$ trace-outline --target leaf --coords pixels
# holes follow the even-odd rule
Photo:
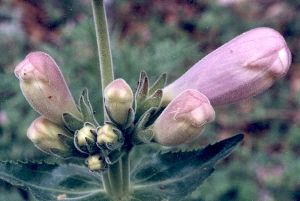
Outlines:
[[[161,153],[157,152],[153,154],[146,154],[133,169],[131,173],[132,181],[134,185],[134,191],[131,200],[156,201],[167,200],[180,201],[193,192],[206,178],[212,174],[216,162],[226,157],[243,138],[244,135],[240,134],[224,140],[213,145],[209,145],[203,149],[189,152],[173,152]]]
[[[40,201],[69,200],[83,201],[87,200],[92,201],[109,201],[104,192],[101,182],[101,175],[96,173],[90,172],[86,167],[75,165],[62,165],[41,163],[25,162],[0,162],[0,179],[12,184],[20,187],[31,192],[35,199]]]

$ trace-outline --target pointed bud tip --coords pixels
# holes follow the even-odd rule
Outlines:
[[[119,78],[110,83],[105,89],[104,95],[106,100],[110,101],[125,102],[132,101],[133,97],[133,93],[130,87],[126,82],[125,80]]]

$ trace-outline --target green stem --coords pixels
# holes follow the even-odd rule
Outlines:
[[[115,163],[109,166],[108,173],[109,178],[112,191],[112,196],[118,200],[120,200],[122,197],[123,193],[122,184],[123,186],[122,175],[121,164],[121,160],[120,160]]]
[[[122,171],[123,181],[123,191],[125,195],[129,193],[130,187],[129,189],[130,185],[130,167],[129,154],[127,151],[122,157],[122,169],[123,173]]]
[[[106,86],[113,81],[114,77],[113,72],[113,66],[111,52],[110,45],[109,34],[107,26],[107,22],[106,13],[103,0],[92,0],[92,5],[96,34],[98,50],[100,69],[101,76],[102,92],[103,93]]]
[[[105,87],[114,80],[113,66],[110,45],[109,34],[107,26],[107,21],[105,8],[104,4],[104,0],[92,0],[92,6],[96,35],[98,51],[99,62],[101,78],[102,94],[103,95]],[[120,166],[117,162],[117,164],[109,167],[108,173],[104,173],[102,179],[105,189],[108,195],[114,196],[115,194],[119,195],[119,189],[122,188],[117,186],[122,184],[122,182],[117,182],[122,179]],[[104,100],[103,98],[103,107],[105,112]],[[104,115],[105,120],[107,115]]]
[[[105,191],[106,191],[108,195],[112,195],[110,182],[109,177],[107,172],[103,173],[102,174],[102,179]]]

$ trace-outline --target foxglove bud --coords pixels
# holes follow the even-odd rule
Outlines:
[[[109,143],[114,143],[118,140],[118,136],[113,130],[113,129],[112,125],[108,124],[105,124],[104,126],[98,129],[97,134],[97,142],[98,144]]]
[[[228,42],[202,59],[178,79],[163,89],[163,101],[165,105],[186,89],[195,89],[207,96],[213,105],[218,105],[230,103],[253,96],[263,91],[272,85],[275,80],[284,76],[287,72],[291,63],[291,54],[283,37],[276,31],[270,28],[257,28],[244,33]]]
[[[58,135],[59,134],[63,135],[68,136],[68,131],[65,130],[65,129],[58,126],[52,122],[45,118],[41,116],[33,121],[27,131],[27,137],[33,142],[36,147],[45,152],[50,153],[52,149],[58,150],[59,151],[63,153],[68,153],[66,152],[70,151],[68,146],[61,141]]]
[[[157,118],[152,127],[155,139],[159,144],[167,146],[172,146],[179,145],[198,137],[203,129],[205,124],[210,122],[214,120],[215,114],[214,110],[206,96],[195,90],[190,89],[185,91],[179,95],[169,104],[158,118]]]
[[[133,93],[129,85],[122,79],[116,79],[106,87],[104,92],[105,104],[111,117],[114,121],[120,125],[123,125],[127,123],[129,109],[132,107],[133,101]]]
[[[16,67],[14,72],[16,76],[19,80],[21,89],[25,97],[32,107],[39,113],[44,116],[48,119],[53,122],[61,125],[63,124],[62,115],[64,113],[71,113],[80,119],[80,114],[76,106],[72,96],[67,86],[63,76],[59,68],[55,62],[50,56],[45,53],[41,52],[33,52],[26,56],[26,58]]]
[[[87,158],[87,162],[88,168],[92,171],[98,171],[102,169],[103,167],[103,162],[104,161],[100,160],[100,156],[98,155],[92,155],[94,156],[90,156]]]
[[[78,145],[80,146],[84,146],[88,144],[87,140],[91,141],[95,141],[95,137],[93,133],[91,132],[94,130],[95,130],[93,126],[89,124],[86,123],[81,129],[76,132],[76,140]]]

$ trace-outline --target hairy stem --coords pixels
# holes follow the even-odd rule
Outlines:
[[[92,0],[92,6],[96,33],[98,52],[99,59],[101,78],[102,90],[102,94],[105,88],[109,83],[113,81],[114,77],[113,70],[113,66],[111,53],[109,35],[107,24],[106,11],[105,12],[104,1],[102,0]]]
[[[129,154],[127,151],[122,157],[122,169],[123,185],[123,191],[125,195],[128,194],[130,189],[129,190],[130,184],[130,167]]]
[[[122,186],[123,184],[122,177],[121,160],[120,160],[115,163],[109,166],[108,173],[109,178],[112,191],[112,195],[116,200],[120,200],[122,198],[123,192]]]
[[[109,196],[113,195],[112,194],[112,191],[109,178],[108,173],[104,172],[106,173],[102,173],[102,179],[105,191],[106,191]]]
[[[97,44],[101,78],[102,94],[104,93],[104,90],[107,85],[112,82],[114,78],[113,67],[111,52],[110,45],[109,34],[107,25],[106,10],[105,12],[104,0],[92,0],[92,6],[94,22],[95,27]],[[120,162],[117,162],[115,165],[109,166],[108,173],[103,173],[102,180],[106,191],[109,196],[121,196],[122,190],[121,186],[122,184],[122,176],[120,166]],[[104,118],[106,119],[105,107],[103,98]]]

